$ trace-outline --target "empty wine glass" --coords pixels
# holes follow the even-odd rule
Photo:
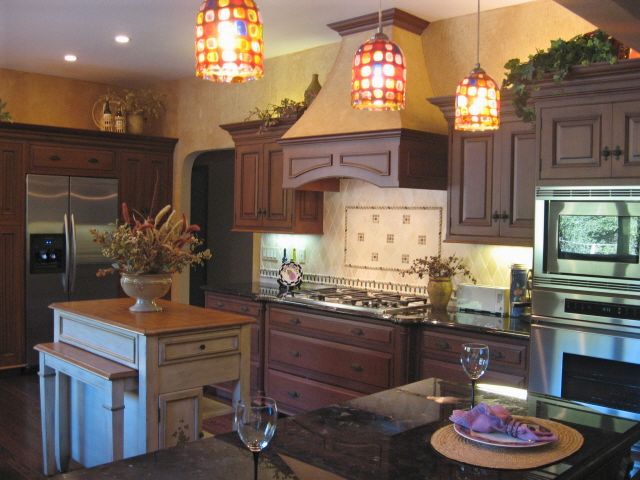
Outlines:
[[[277,406],[275,400],[271,398],[262,396],[252,397],[249,404],[245,404],[241,399],[236,405],[235,412],[235,424],[240,438],[253,454],[254,466],[254,480],[258,479],[258,467],[259,455],[262,450],[266,448],[275,433],[277,418]]]
[[[484,344],[472,343],[462,344],[460,360],[462,366],[466,374],[471,380],[472,391],[471,398],[471,407],[475,407],[475,382],[486,372],[489,362],[489,347]]]

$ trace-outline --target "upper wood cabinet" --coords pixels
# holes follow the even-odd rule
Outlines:
[[[322,220],[323,193],[318,191],[303,191],[283,188],[283,158],[282,147],[276,142],[293,122],[283,123],[260,131],[261,122],[244,122],[220,126],[231,134],[236,145],[234,188],[234,230],[260,232],[299,233],[322,233]]]
[[[560,83],[542,82],[534,93],[537,121],[537,148],[539,152],[539,184],[546,185],[624,184],[640,178],[640,61],[630,60],[614,65],[597,65],[573,68],[566,80]]]
[[[472,133],[455,131],[453,127],[454,97],[442,97],[429,100],[439,106],[449,121],[450,126],[449,145],[448,216],[447,241],[471,243],[518,245],[532,245],[533,237],[535,170],[537,166],[535,152],[535,133],[533,125],[526,124],[518,120],[507,105],[503,110],[500,130],[493,132]]]
[[[121,180],[119,186],[121,202],[126,202],[129,207],[147,215],[152,206],[154,187],[157,191],[155,204],[153,208],[157,211],[164,206],[171,203],[172,195],[172,148],[171,151],[159,152],[146,152],[126,150],[119,153],[119,176]]]

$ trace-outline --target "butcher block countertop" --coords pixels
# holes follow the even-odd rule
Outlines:
[[[129,311],[129,307],[135,302],[130,297],[113,299],[60,302],[51,304],[49,308],[85,317],[128,330],[141,335],[152,336],[201,330],[208,327],[230,327],[253,323],[255,319],[243,315],[218,311],[158,299],[157,303],[164,309],[160,312],[152,312],[136,313]]]

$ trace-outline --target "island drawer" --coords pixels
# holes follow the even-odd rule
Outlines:
[[[43,144],[31,146],[31,171],[36,172],[40,169],[49,171],[53,169],[57,170],[61,169],[80,170],[99,172],[115,172],[115,152],[108,150],[50,145]]]
[[[300,377],[270,369],[266,372],[266,384],[269,395],[277,401],[280,410],[286,413],[296,413],[320,408],[331,404],[343,402],[361,396],[362,394]]]
[[[324,316],[293,310],[278,308],[269,308],[269,324],[287,327],[297,332],[314,332],[338,336],[342,340],[355,339],[386,345],[392,345],[394,328],[390,326],[379,325],[360,321],[352,321],[340,318]]]
[[[525,369],[526,365],[527,348],[524,344],[509,343],[505,340],[498,341],[486,336],[475,336],[462,333],[458,335],[441,333],[437,333],[429,329],[425,329],[422,333],[422,351],[428,357],[459,362],[462,344],[467,343],[482,343],[489,346],[490,356],[490,368]]]
[[[216,309],[256,317],[260,316],[262,309],[262,304],[251,300],[244,300],[219,294],[207,293],[205,297],[205,308]]]
[[[362,383],[382,388],[388,388],[391,384],[391,377],[393,362],[393,356],[389,353],[376,351],[324,340],[297,335],[273,329],[269,330],[269,366],[281,365],[285,368],[290,367],[299,371],[305,371],[310,377],[313,372],[323,375],[328,375],[349,381]]]
[[[225,330],[200,334],[168,336],[159,338],[159,365],[182,362],[197,359],[224,354],[230,354],[239,351],[240,337],[240,329]]]

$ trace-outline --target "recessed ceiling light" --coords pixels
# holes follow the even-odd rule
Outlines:
[[[68,62],[73,62],[77,61],[77,56],[73,54],[67,54],[64,56],[64,60]]]
[[[126,35],[118,35],[115,37],[115,41],[118,43],[122,44],[126,44],[130,42],[130,37]]]

